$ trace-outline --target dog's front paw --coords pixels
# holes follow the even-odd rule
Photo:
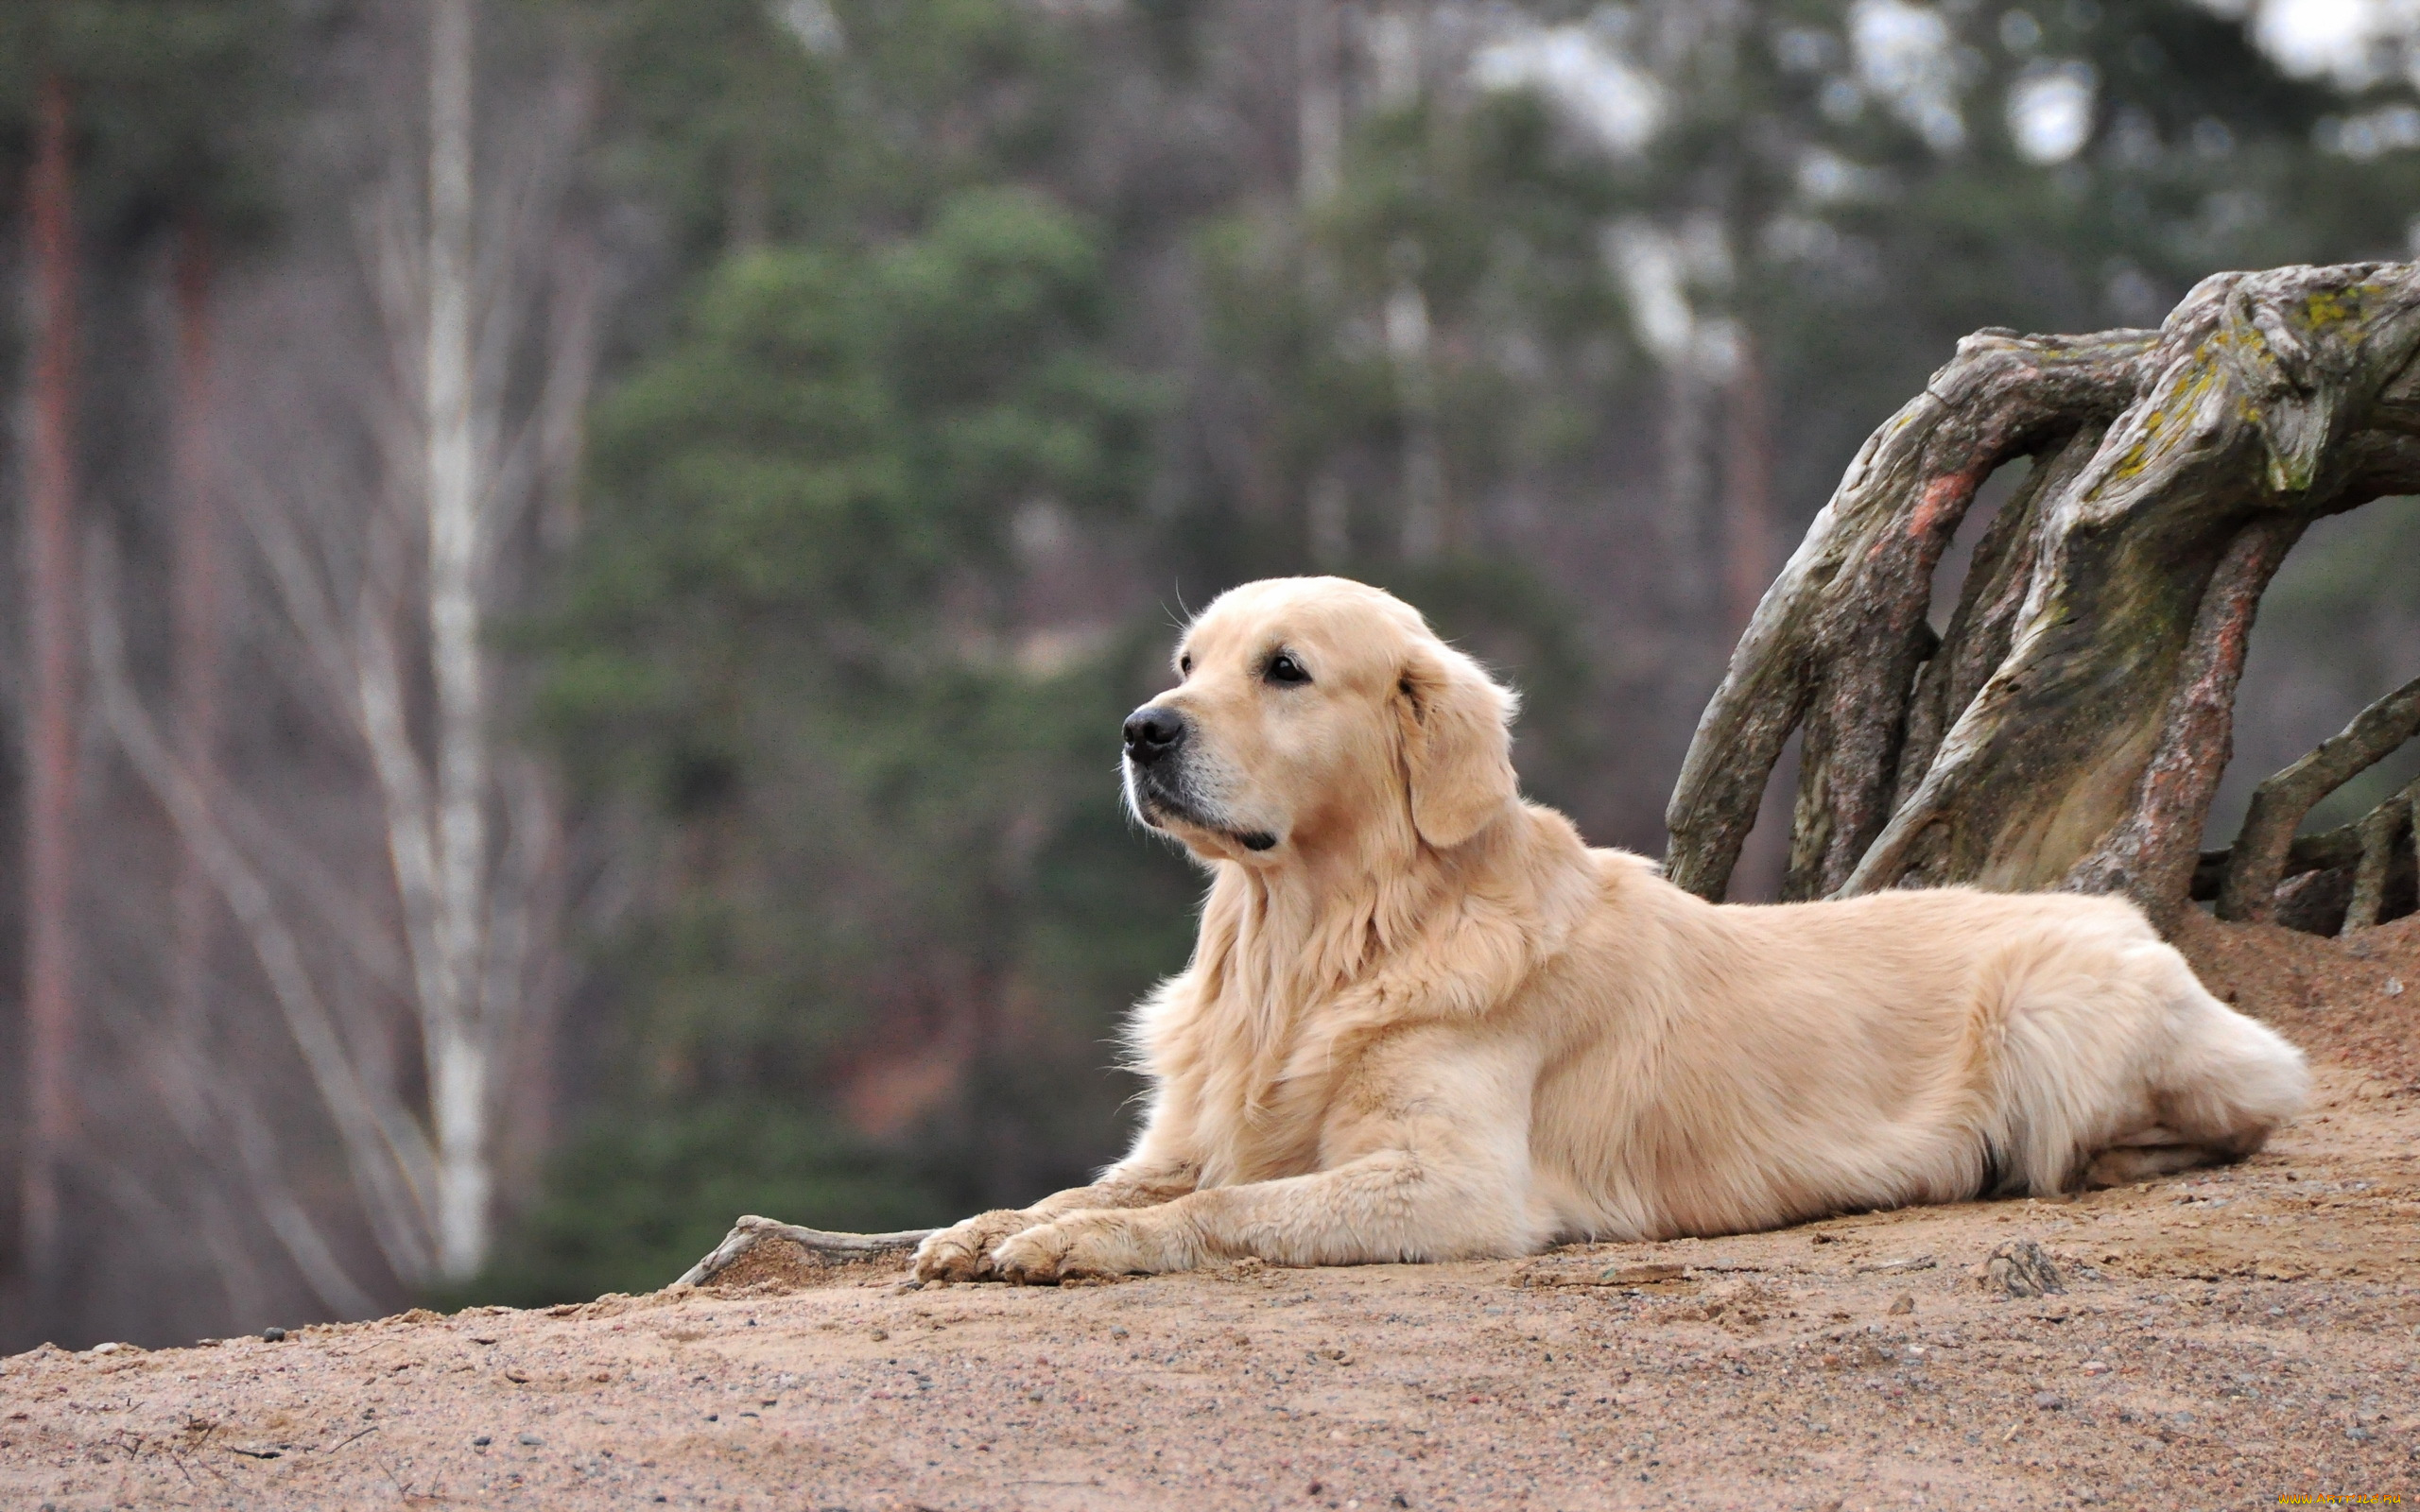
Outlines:
[[[1057,1221],[1028,1228],[998,1243],[990,1253],[991,1265],[1000,1278],[1020,1284],[1053,1284],[1069,1280],[1115,1277],[1150,1268],[1133,1241],[1123,1214],[1104,1213],[1072,1213]]]
[[[996,1210],[979,1214],[929,1235],[920,1244],[913,1258],[913,1273],[919,1280],[967,1281],[996,1279],[990,1252],[1006,1237],[1034,1226],[1035,1214],[1020,1210]]]

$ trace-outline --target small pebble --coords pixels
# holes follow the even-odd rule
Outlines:
[[[2033,1400],[2036,1407],[2043,1410],[2056,1410],[2063,1406],[2062,1400],[2054,1393],[2044,1391],[2036,1394]]]
[[[271,1326],[262,1329],[261,1337],[268,1342],[282,1342],[287,1338],[287,1331],[281,1327]]]
[[[2108,1373],[2111,1367],[2104,1362],[2096,1360],[2085,1362],[2081,1368],[2084,1375],[2099,1375]]]
[[[544,1441],[535,1434],[525,1433],[518,1435],[518,1441],[521,1445],[528,1447],[540,1447]]]
[[[490,1446],[493,1441],[490,1435],[481,1435],[474,1437],[471,1441],[474,1447],[482,1448]]]

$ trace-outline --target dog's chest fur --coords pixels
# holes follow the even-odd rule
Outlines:
[[[1230,871],[1212,889],[1193,965],[1145,1005],[1135,1042],[1156,1084],[1155,1115],[1172,1119],[1171,1134],[1198,1159],[1201,1185],[1219,1186],[1311,1174],[1353,1153],[1374,1104],[1387,1046],[1398,1035],[1442,1019],[1471,1022],[1497,1009],[1568,931],[1567,917],[1595,887],[1595,875],[1569,827],[1557,819],[1546,829],[1568,851],[1562,890],[1572,895],[1547,909],[1534,889],[1506,890],[1409,865],[1289,917],[1284,902]]]
[[[1203,1186],[1224,1186],[1306,1174],[1322,1168],[1322,1140],[1339,1090],[1351,1084],[1358,1049],[1337,1041],[1315,1010],[1300,1013],[1288,1030],[1257,1043],[1242,1015],[1200,1014],[1164,1040],[1154,1059],[1165,1102],[1190,1121],[1202,1165],[1200,1178]]]

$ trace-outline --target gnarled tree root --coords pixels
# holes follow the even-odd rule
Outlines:
[[[2420,492],[2420,267],[2368,264],[2216,275],[2198,285],[2159,329],[2065,337],[1981,332],[1866,444],[1759,608],[1698,729],[1668,813],[1671,879],[1709,899],[1721,899],[1775,761],[1794,728],[1803,745],[1785,898],[1851,895],[1891,886],[1967,883],[2008,891],[2057,887],[2129,894],[2164,925],[2208,888],[2199,837],[2231,748],[2233,702],[2256,607],[2277,567],[2311,522],[2390,493]],[[2222,910],[2271,907],[2301,819],[2348,761],[2364,765],[2409,735],[2404,706],[2390,699],[2284,787],[2225,863]],[[2022,456],[2033,471],[1984,536],[1945,632],[1925,623],[1940,557],[1987,476]]]

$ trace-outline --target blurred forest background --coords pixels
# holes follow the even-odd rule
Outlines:
[[[17,572],[0,662],[0,1348],[201,1336],[441,1300],[550,1301],[668,1281],[746,1210],[838,1228],[925,1225],[1070,1183],[1120,1149],[1133,1081],[1111,1068],[1121,1010],[1185,956],[1197,874],[1115,806],[1116,723],[1157,688],[1174,624],[1230,583],[1329,570],[1391,586],[1528,690],[1520,770],[1598,842],[1661,851],[1663,798],[1737,627],[1859,443],[1976,327],[2068,331],[2156,322],[2200,275],[2221,268],[2408,255],[2420,228],[2420,9],[2386,0],[1721,0],[1625,5],[1397,0],[38,0],[0,11],[0,369],[11,389],[0,484]],[[2420,521],[2398,500],[2331,524],[2288,565],[2256,645],[2221,827],[2250,786],[2420,665]],[[1770,895],[1781,864],[1772,799],[1737,893]]]

